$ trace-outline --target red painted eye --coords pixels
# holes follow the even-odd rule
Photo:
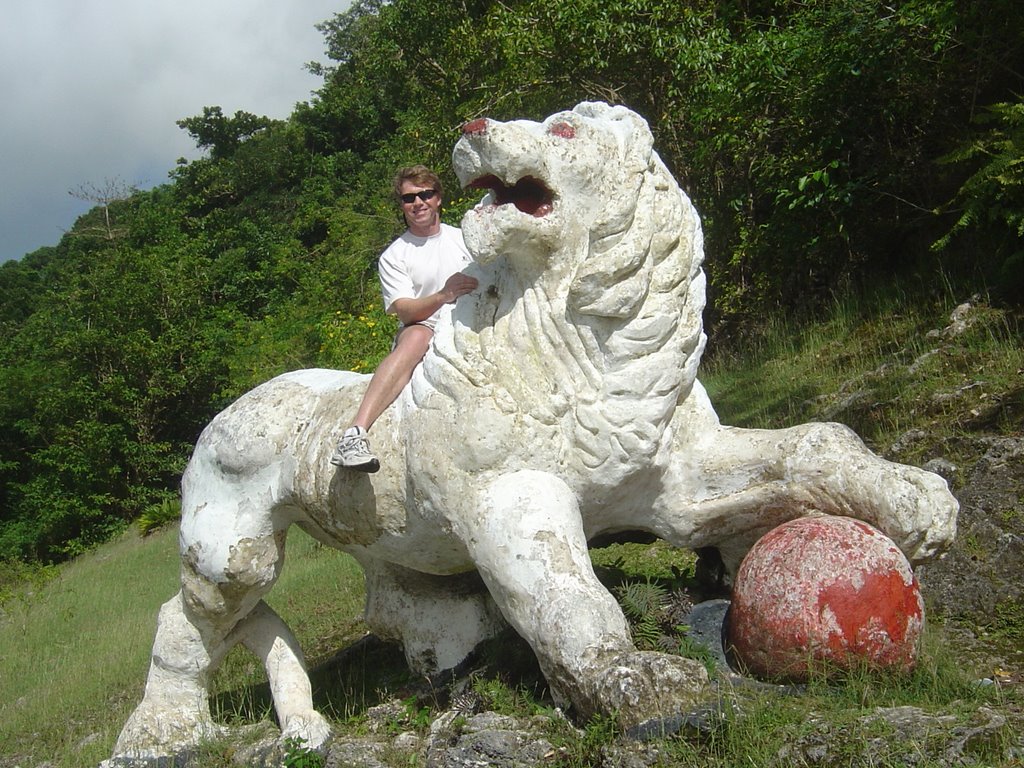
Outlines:
[[[573,139],[575,136],[575,128],[571,123],[565,122],[559,122],[551,124],[549,131],[552,135],[567,139]]]
[[[462,127],[462,133],[467,135],[478,134],[482,134],[486,133],[488,122],[486,118],[479,118],[466,123]]]

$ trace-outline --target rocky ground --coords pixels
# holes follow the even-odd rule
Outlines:
[[[946,633],[972,663],[989,670],[991,678],[1003,684],[1020,685],[1024,680],[1024,439],[1016,437],[962,439],[977,450],[979,458],[963,470],[963,482],[956,481],[957,470],[953,468],[953,487],[961,504],[957,539],[952,549],[942,560],[918,568],[918,576],[932,613],[946,618]]]

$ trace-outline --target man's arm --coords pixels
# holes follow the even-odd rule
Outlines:
[[[445,304],[454,303],[457,298],[474,290],[478,285],[477,279],[466,275],[460,272],[450,276],[442,289],[430,295],[418,298],[399,298],[394,300],[388,308],[388,313],[394,313],[403,325],[409,325],[426,320]]]

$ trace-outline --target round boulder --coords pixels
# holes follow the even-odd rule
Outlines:
[[[894,542],[869,524],[847,517],[823,516],[799,518],[777,527],[757,541],[742,562],[734,582],[733,597],[727,621],[727,639],[736,660],[749,674],[769,680],[803,682],[814,672],[861,668],[907,672],[914,667],[924,623],[924,604],[910,564]]]

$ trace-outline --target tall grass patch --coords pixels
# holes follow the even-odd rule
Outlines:
[[[177,591],[177,528],[173,527],[143,539],[132,533],[64,566],[57,577],[36,589],[27,585],[3,606],[4,615],[0,625],[0,745],[6,754],[48,756],[57,767],[91,765],[108,756],[118,731],[142,693],[159,606]]]
[[[800,324],[768,320],[757,339],[727,353],[712,355],[700,376],[724,424],[754,428],[780,428],[812,420],[837,421],[850,425],[874,450],[886,450],[899,436],[913,429],[927,430],[932,442],[981,428],[1003,434],[1017,429],[1024,409],[1024,348],[1021,317],[1008,310],[992,307],[982,299],[973,299],[963,327],[955,328],[953,301],[921,302],[895,293],[868,301],[845,300],[835,302],[828,315],[814,322]]]
[[[899,767],[912,763],[921,766],[947,766],[947,759],[924,756],[942,751],[918,741],[921,732],[902,733],[895,724],[900,718],[886,719],[885,712],[907,707],[920,711],[923,718],[934,716],[940,745],[948,730],[969,723],[980,708],[1003,705],[1001,692],[995,686],[978,686],[976,677],[947,649],[941,632],[928,630],[918,667],[909,674],[878,673],[860,670],[814,678],[808,684],[791,689],[763,687],[723,688],[722,709],[723,723],[704,738],[666,742],[666,764],[682,768],[728,768],[736,766],[825,765]],[[979,759],[976,765],[994,765],[988,759],[999,753],[999,744],[1013,739],[1013,728],[1008,724],[992,736],[997,744],[971,747]]]
[[[42,583],[30,581],[11,591],[0,612],[0,756],[17,760],[18,756],[49,759],[54,768],[73,768],[97,764],[110,755],[118,732],[143,694],[159,606],[177,592],[179,563],[176,525],[142,538],[134,531],[62,567],[56,577]],[[285,571],[266,601],[289,623],[313,663],[365,632],[359,620],[364,593],[361,571],[352,558],[315,542],[295,527],[289,534]],[[259,663],[245,649],[235,648],[213,682],[223,719],[236,721],[264,716],[270,708],[256,705],[265,676]]]

